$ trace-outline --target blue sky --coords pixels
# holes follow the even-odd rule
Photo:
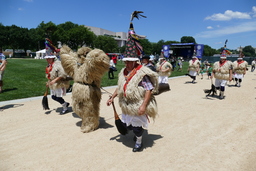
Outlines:
[[[140,20],[134,19],[133,23],[136,33],[140,35],[146,35],[149,42],[157,42],[162,39],[166,41],[171,40],[180,41],[181,36],[191,36],[195,38],[197,43],[202,44],[206,44],[217,49],[222,47],[226,39],[228,39],[227,48],[231,49],[235,49],[240,46],[243,47],[249,45],[256,47],[256,0],[163,0],[152,1],[146,0],[72,0],[1,0],[0,21],[4,26],[16,25],[25,28],[35,28],[43,21],[46,23],[51,21],[57,25],[69,21],[81,25],[86,25],[105,29],[116,32],[127,32],[129,27],[130,15],[134,10],[143,11],[147,18],[141,18]]]

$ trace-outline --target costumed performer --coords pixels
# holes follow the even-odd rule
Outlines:
[[[159,74],[158,81],[159,85],[161,83],[168,84],[168,77],[171,76],[172,66],[163,56],[163,53],[161,53],[161,55],[159,59],[159,61],[156,65],[156,70],[158,73]]]
[[[220,57],[220,61],[215,62],[213,66],[213,75],[211,76],[211,80],[214,76],[215,80],[215,85],[216,89],[220,91],[219,98],[222,99],[224,98],[225,87],[227,83],[228,79],[230,82],[232,79],[232,62],[227,60],[227,54],[230,54],[226,47],[226,41]]]
[[[68,46],[64,45],[61,49],[60,53],[61,61],[63,67],[65,71],[69,76],[73,78],[74,82],[72,89],[72,109],[82,120],[81,128],[81,132],[86,133],[90,132],[98,128],[99,125],[100,113],[101,89],[100,91],[101,84],[101,80],[103,76],[109,69],[109,57],[102,50],[98,49],[92,49],[87,47],[83,47],[78,49],[77,53],[73,52]]]
[[[157,73],[145,66],[138,64],[138,57],[141,53],[142,47],[140,45],[138,49],[138,39],[135,40],[129,32],[126,46],[125,55],[123,59],[125,63],[125,67],[120,72],[118,78],[118,87],[110,98],[107,102],[108,106],[112,104],[115,97],[119,96],[119,104],[121,108],[122,112],[122,121],[124,125],[128,130],[132,130],[135,136],[134,137],[135,144],[132,152],[137,152],[142,150],[143,145],[142,141],[142,137],[144,129],[148,127],[149,117],[155,118],[157,114],[157,104],[155,98],[153,94],[158,90],[158,77]],[[133,29],[132,22],[129,29]]]
[[[195,83],[196,77],[199,71],[200,65],[201,64],[197,57],[196,58],[195,54],[189,62],[188,71],[190,72],[187,74],[185,74],[192,78],[192,83]]]
[[[239,56],[236,61],[233,62],[233,66],[234,78],[236,82],[235,86],[240,87],[241,85],[242,80],[245,74],[246,74],[247,66],[248,68],[248,63],[245,61],[243,59],[244,56],[242,52],[242,50],[240,47],[240,52]]]
[[[54,50],[50,44],[51,44],[47,38],[45,42],[46,54],[45,58],[48,64],[46,68],[46,77],[48,80],[48,82],[46,84],[50,89],[51,98],[54,100],[58,102],[62,105],[63,109],[60,113],[65,114],[68,110],[69,103],[64,101],[63,96],[67,95],[66,94],[66,91],[67,89],[70,85],[70,81],[67,80],[67,75],[64,70],[59,60],[55,60],[57,57],[53,54],[54,52]]]

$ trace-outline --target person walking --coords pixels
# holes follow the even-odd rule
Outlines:
[[[243,60],[243,55],[244,54],[240,53],[239,58],[235,61],[233,62],[233,66],[234,78],[236,83],[235,86],[240,87],[242,82],[242,80],[245,74],[246,74],[246,69],[247,71],[248,64],[247,62]]]
[[[195,83],[196,77],[199,71],[200,64],[201,64],[197,57],[195,56],[194,55],[190,61],[189,62],[188,71],[189,73],[185,75],[187,75],[192,78],[192,83]]]
[[[128,34],[128,38],[126,46],[125,55],[123,59],[125,63],[125,67],[120,71],[118,78],[118,86],[113,94],[107,101],[108,106],[114,102],[114,98],[118,96],[119,100],[119,104],[121,108],[122,112],[122,122],[125,128],[133,131],[135,144],[132,151],[135,152],[141,151],[143,147],[142,137],[143,135],[144,129],[148,127],[149,117],[155,118],[157,114],[157,106],[156,101],[153,94],[157,91],[158,87],[158,74],[147,67],[139,64],[138,62],[140,53],[138,53],[138,48],[142,49],[137,39],[133,38],[137,36],[134,31],[132,21],[130,24],[130,30]],[[132,16],[136,15],[136,11],[134,11]],[[132,46],[134,48],[128,48]]]
[[[227,83],[227,81],[231,81],[232,79],[232,62],[227,60],[227,54],[231,54],[230,53],[227,49],[225,44],[224,48],[220,57],[220,60],[214,63],[213,68],[213,75],[211,76],[211,80],[214,76],[215,80],[215,85],[216,89],[220,91],[219,98],[222,99],[224,98],[225,87]]]
[[[251,72],[254,72],[256,63],[256,59],[254,59],[251,63]]]
[[[110,65],[108,73],[108,78],[110,79],[114,79],[114,71],[116,71],[116,67],[113,61],[112,57],[110,57]]]
[[[55,61],[56,58],[58,58],[54,55],[53,54],[54,49],[52,47],[51,43],[49,39],[47,39],[45,43],[46,47],[46,54],[45,58],[47,62],[46,71],[45,69],[46,75],[46,77],[48,80],[46,84],[46,86],[50,88],[50,90],[51,98],[61,104],[63,108],[61,112],[61,114],[65,114],[68,110],[68,107],[70,103],[64,101],[63,96],[67,95],[66,94],[66,89],[69,88],[70,84],[70,81],[66,80],[67,76],[61,64],[61,61],[57,60]]]
[[[3,90],[2,86],[3,88],[3,77],[4,73],[7,63],[7,61],[4,54],[3,53],[1,48],[0,51],[0,92],[1,94]]]
[[[156,68],[155,67],[150,61],[150,56],[146,56],[148,55],[142,57],[142,62],[141,60],[142,65],[143,65],[151,69],[151,70],[156,72]]]

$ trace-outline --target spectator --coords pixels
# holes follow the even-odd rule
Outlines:
[[[256,60],[255,58],[251,63],[251,72],[253,72],[255,70]]]
[[[150,62],[150,57],[148,56],[143,56],[142,59],[142,64],[145,66],[149,67],[152,71],[156,71],[156,69],[154,65]]]
[[[2,49],[0,49],[0,92],[1,94],[3,90],[2,86],[3,88],[3,79],[4,71],[6,67],[7,63],[7,61],[4,54],[2,53]]]
[[[114,71],[116,71],[115,65],[112,58],[110,56],[110,65],[108,73],[108,78],[110,79],[114,79]]]

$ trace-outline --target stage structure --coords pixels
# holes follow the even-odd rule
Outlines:
[[[181,56],[185,59],[189,59],[190,58],[195,54],[198,58],[202,58],[203,54],[204,46],[203,44],[187,43],[173,43],[169,45],[163,45],[163,47],[162,51],[164,55],[164,56],[168,58],[170,55],[176,57]]]

